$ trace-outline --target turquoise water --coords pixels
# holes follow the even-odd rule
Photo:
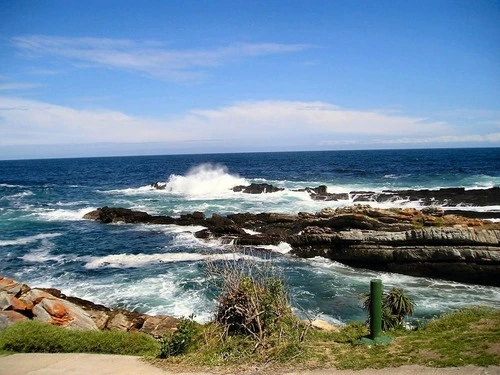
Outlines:
[[[234,246],[214,241],[208,243],[194,238],[193,232],[202,228],[144,225],[105,225],[81,219],[85,213],[103,205],[124,207],[173,216],[194,211],[223,214],[239,212],[316,212],[325,207],[351,206],[353,201],[315,202],[305,193],[290,191],[308,186],[327,185],[330,192],[347,192],[356,190],[413,189],[449,187],[484,188],[500,186],[500,149],[454,149],[448,150],[363,151],[233,154],[0,161],[0,273],[32,285],[59,288],[65,293],[115,307],[121,307],[154,314],[189,315],[193,313],[202,321],[210,318],[214,305],[214,296],[209,286],[204,268],[207,260],[222,257],[254,260],[262,264],[272,263],[285,274],[297,312],[318,313],[328,321],[346,321],[366,318],[358,296],[368,291],[370,279],[380,277],[387,288],[394,286],[403,287],[417,302],[416,316],[426,318],[466,304],[499,305],[500,288],[464,284],[356,269],[321,258],[304,260],[290,256],[287,244],[262,250],[247,248],[234,255]],[[253,195],[231,192],[232,186],[265,182],[287,189],[275,194]],[[419,206],[418,202],[396,201],[375,206]],[[466,208],[497,213],[500,219],[500,206]],[[167,189],[160,191],[149,188],[156,181],[167,183]]]

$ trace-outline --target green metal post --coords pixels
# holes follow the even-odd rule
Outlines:
[[[382,283],[380,279],[372,279],[370,285],[370,296],[371,300],[370,309],[370,339],[374,340],[381,335],[382,327]]]

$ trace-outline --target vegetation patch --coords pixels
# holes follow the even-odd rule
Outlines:
[[[158,342],[149,335],[141,333],[106,331],[72,330],[42,322],[32,321],[25,321],[14,324],[0,331],[0,351],[7,352],[23,352],[60,353],[93,353],[150,356],[158,355],[160,346]]]

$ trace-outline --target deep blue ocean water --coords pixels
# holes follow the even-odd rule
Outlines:
[[[500,288],[471,285],[356,269],[321,258],[299,259],[287,254],[287,244],[269,248],[271,254],[248,248],[244,254],[232,255],[233,247],[215,241],[207,243],[195,238],[193,232],[202,228],[143,225],[105,225],[81,219],[85,213],[103,205],[124,207],[173,216],[194,211],[223,214],[239,212],[317,212],[323,208],[353,205],[352,200],[329,202],[314,201],[305,193],[290,190],[327,184],[329,192],[347,192],[359,190],[381,191],[385,189],[437,189],[443,187],[488,188],[500,185],[500,148],[485,149],[452,149],[259,153],[92,158],[0,161],[0,274],[35,286],[56,287],[65,293],[114,307],[132,309],[153,314],[188,315],[194,313],[200,321],[210,319],[215,302],[204,271],[205,261],[222,255],[272,263],[283,272],[287,280],[295,306],[310,312],[318,312],[328,321],[366,319],[358,296],[368,291],[371,278],[381,278],[386,288],[394,286],[403,287],[417,302],[416,318],[427,318],[457,307],[473,304],[499,305]],[[231,192],[232,186],[265,182],[287,189],[279,193],[256,195]],[[419,202],[396,201],[375,206],[419,207]],[[467,207],[466,209],[496,212],[500,220],[500,206]],[[165,182],[168,188],[161,191],[150,188],[152,182]]]

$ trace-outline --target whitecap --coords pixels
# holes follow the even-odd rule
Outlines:
[[[5,183],[0,183],[0,187],[15,188],[22,188],[25,187],[21,185],[17,185]]]
[[[87,201],[81,201],[67,202],[63,202],[59,201],[55,203],[49,203],[49,205],[59,206],[63,207],[70,206],[76,206],[90,203]]]
[[[83,266],[87,269],[108,268],[136,268],[148,265],[155,264],[178,262],[214,261],[221,260],[225,260],[229,261],[234,260],[248,259],[257,260],[258,258],[243,254],[237,254],[233,253],[229,254],[211,254],[189,253],[167,253],[145,254],[139,253],[141,254],[123,254],[109,255],[101,257],[94,257]]]
[[[268,250],[282,254],[286,254],[290,252],[292,249],[291,245],[285,242],[281,242],[277,245],[272,245],[256,246],[260,249],[263,249]]]
[[[19,258],[26,262],[37,263],[45,262],[51,260],[58,261],[62,259],[62,256],[58,256],[50,255],[51,250],[56,246],[46,238],[42,238],[39,248],[33,249],[28,253]]]
[[[75,210],[59,209],[38,209],[35,215],[44,220],[49,221],[75,221],[84,220],[83,216],[87,213],[97,208],[92,208],[86,207],[88,208],[83,208]]]
[[[26,245],[38,241],[50,238],[54,238],[62,235],[62,233],[43,233],[45,234],[41,234],[30,236],[17,238],[13,240],[0,240],[0,246],[7,246]]]
[[[12,200],[25,197],[28,196],[34,195],[34,193],[32,191],[28,190],[14,194],[1,197],[0,200]]]
[[[249,185],[246,179],[234,174],[230,174],[226,166],[219,164],[214,164],[206,163],[194,167],[187,172],[185,176],[172,174],[165,183],[165,190],[160,190],[174,194],[192,196],[212,196],[219,195],[227,196],[232,192],[232,188],[239,185]]]

